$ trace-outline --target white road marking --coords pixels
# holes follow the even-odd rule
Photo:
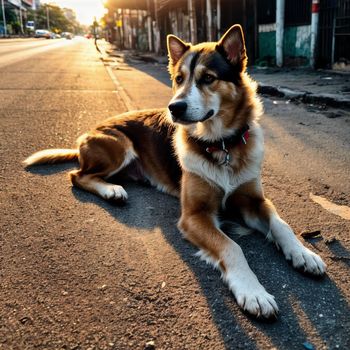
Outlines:
[[[132,101],[132,100],[129,96],[126,91],[121,84],[117,79],[113,72],[111,67],[106,65],[104,65],[111,79],[115,85],[119,96],[124,104],[128,112],[129,111],[130,111],[138,109]]]
[[[316,203],[320,205],[325,209],[333,214],[334,214],[341,217],[346,220],[350,220],[350,207],[343,205],[338,205],[330,201],[323,197],[315,195],[311,193],[310,194],[310,199],[314,201]]]

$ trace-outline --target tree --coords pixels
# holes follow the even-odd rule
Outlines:
[[[80,26],[75,17],[68,19],[65,15],[64,9],[52,4],[43,4],[40,8],[34,11],[33,10],[29,11],[28,16],[28,20],[34,20],[36,29],[48,29],[54,32],[58,33],[66,31],[75,33],[80,30]],[[47,12],[49,15],[49,24],[50,28],[47,28]]]

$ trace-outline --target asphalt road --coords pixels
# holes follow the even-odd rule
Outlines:
[[[289,222],[296,232],[321,230],[321,237],[305,241],[306,245],[320,254],[328,265],[328,274],[323,280],[314,280],[293,270],[276,249],[258,234],[234,239],[241,245],[252,268],[268,291],[275,296],[280,308],[279,319],[273,323],[264,323],[251,319],[241,312],[217,273],[194,257],[195,249],[182,239],[175,226],[179,213],[178,200],[152,189],[129,183],[124,185],[129,194],[129,204],[122,208],[113,207],[91,194],[72,188],[65,173],[75,165],[41,166],[29,171],[23,169],[21,161],[35,150],[51,147],[71,147],[78,136],[103,119],[125,110],[128,103],[139,108],[165,105],[171,93],[165,67],[139,63],[127,64],[106,59],[103,64],[91,41],[78,39],[70,41],[0,41],[0,196],[1,232],[0,349],[152,349],[151,340],[157,349],[304,349],[303,342],[309,342],[317,349],[350,349],[349,320],[350,280],[349,276],[350,222],[311,200],[310,193],[335,204],[346,206],[337,213],[342,215],[350,205],[350,115],[331,120],[314,108],[265,98],[266,115],[262,119],[266,137],[266,153],[263,176],[266,195],[274,201],[282,217]],[[117,80],[113,81],[104,64]]]

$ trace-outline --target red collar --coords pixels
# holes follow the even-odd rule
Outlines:
[[[197,143],[200,147],[204,149],[207,154],[210,155],[215,152],[221,151],[225,152],[226,156],[225,155],[225,160],[222,164],[228,165],[230,160],[230,155],[228,149],[232,148],[238,145],[246,145],[249,138],[249,125],[247,124],[233,135],[224,138],[218,141],[212,142],[205,141],[197,138],[189,137]],[[211,155],[211,159],[213,158]]]

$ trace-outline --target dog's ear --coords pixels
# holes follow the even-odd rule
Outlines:
[[[167,38],[167,45],[168,53],[170,64],[175,65],[178,61],[183,55],[190,47],[190,46],[174,35],[168,35]]]
[[[220,53],[224,55],[225,57],[231,64],[240,66],[242,72],[245,68],[247,60],[245,43],[244,38],[242,27],[238,24],[231,26],[221,38],[217,44],[217,49]]]

